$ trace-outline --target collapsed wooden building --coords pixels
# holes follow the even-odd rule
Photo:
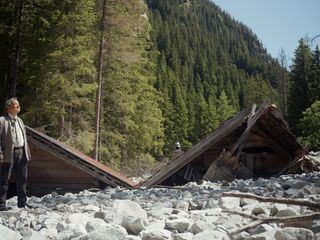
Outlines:
[[[294,135],[289,132],[287,124],[281,117],[275,106],[270,104],[264,104],[256,111],[255,104],[250,111],[243,111],[233,117],[225,122],[211,134],[202,140],[186,152],[182,153],[170,163],[140,185],[146,187],[157,185],[181,185],[191,181],[208,180],[212,181],[223,180],[231,180],[237,178],[269,177],[278,175],[285,172],[290,173],[309,172],[315,170],[319,170],[319,167],[308,158],[307,152],[297,141]]]
[[[78,192],[82,190],[93,188],[103,188],[107,186],[115,187],[120,186],[127,188],[133,188],[134,184],[127,178],[99,162],[72,148],[54,139],[31,128],[27,127],[27,136],[30,147],[32,158],[29,164],[27,188],[29,195],[41,196],[53,192],[61,193],[70,192]],[[9,195],[15,195],[15,180],[13,175],[11,181],[9,191]]]
[[[174,160],[154,174],[147,180],[136,185],[126,177],[69,146],[31,128],[27,127],[27,135],[32,156],[29,166],[28,181],[27,186],[29,195],[41,196],[53,192],[61,193],[70,192],[78,192],[85,189],[96,188],[100,189],[108,186],[115,187],[119,186],[127,188],[147,187],[157,185],[182,185],[190,181],[209,180],[213,181],[222,180],[231,180],[235,178],[267,177],[274,176],[284,173],[290,173],[309,172],[315,170],[320,170],[320,166],[310,160],[305,149],[298,143],[296,139],[288,130],[288,126],[281,117],[275,106],[271,105],[263,105],[256,112],[254,107],[250,111],[243,111],[226,121],[211,134],[206,137],[186,152],[182,152]],[[10,182],[9,196],[15,195],[15,180],[13,175]]]

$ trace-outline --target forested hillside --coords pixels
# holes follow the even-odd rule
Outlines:
[[[102,88],[100,129],[99,142],[100,146],[99,160],[115,168],[137,169],[152,164],[153,160],[170,155],[176,141],[180,141],[185,149],[189,147],[215,128],[224,120],[238,111],[255,103],[259,104],[266,98],[279,102],[279,75],[284,71],[275,60],[268,55],[262,44],[250,29],[233,19],[208,0],[149,0],[145,2],[138,0],[52,0],[14,1],[4,0],[0,6],[0,100],[3,104],[8,97],[17,96],[22,104],[22,117],[28,125],[71,145],[88,154],[93,154],[95,134],[96,102],[96,91],[100,78]]]
[[[253,103],[259,104],[267,98],[279,103],[279,92],[281,76],[284,71],[275,60],[270,57],[257,37],[250,29],[241,23],[236,21],[211,2],[207,0],[178,0],[174,1],[160,0],[146,0],[150,11],[150,20],[152,27],[151,37],[155,44],[154,49],[158,51],[157,62],[157,81],[155,85],[158,91],[162,93],[166,103],[160,106],[165,117],[166,150],[170,148],[176,140],[181,140],[184,146],[189,146],[214,129],[224,120],[243,108],[247,108]]]

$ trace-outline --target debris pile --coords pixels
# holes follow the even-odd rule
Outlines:
[[[8,205],[14,208],[8,212],[0,212],[0,235],[14,240],[54,239],[65,240],[69,239],[78,240],[88,239],[92,240],[105,239],[153,240],[160,239],[184,240],[241,239],[320,239],[320,172],[290,175],[283,175],[277,178],[240,179],[229,182],[221,181],[216,183],[204,181],[200,184],[190,182],[184,186],[144,188],[130,190],[118,187],[114,188],[109,187],[103,190],[90,191],[86,190],[77,194],[67,193],[63,195],[52,193],[39,198],[31,197],[28,202],[34,209],[16,209],[16,198],[8,199]],[[285,202],[277,201],[284,198]]]

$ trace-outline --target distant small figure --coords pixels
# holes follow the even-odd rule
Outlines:
[[[173,159],[175,159],[180,156],[183,152],[181,149],[181,146],[179,141],[178,140],[175,144],[175,149],[172,154]]]
[[[176,150],[181,150],[181,146],[179,141],[177,141],[176,144]]]

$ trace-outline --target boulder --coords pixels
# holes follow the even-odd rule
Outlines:
[[[128,200],[116,200],[113,204],[114,209],[113,222],[122,226],[130,232],[130,233],[137,234],[144,229],[147,224],[148,224],[146,212],[142,209],[138,203]]]
[[[21,235],[23,238],[23,240],[46,240],[47,238],[43,235],[37,232],[38,231],[31,230],[33,229],[26,227],[24,227],[19,230],[19,231]]]
[[[230,240],[229,236],[224,232],[218,231],[209,230],[205,230],[205,231],[199,233],[195,235],[194,234],[193,240],[226,240]]]
[[[185,233],[174,234],[172,237],[173,240],[192,240],[193,236],[193,234],[189,232],[185,232]]]
[[[311,230],[302,228],[301,228],[285,227],[287,228],[279,229],[275,232],[274,236],[276,240],[313,240],[314,238],[314,234]]]
[[[208,222],[203,221],[200,221],[193,223],[191,226],[190,230],[193,234],[197,234],[206,230],[213,230],[215,229],[214,225]]]
[[[91,232],[85,235],[80,236],[76,238],[71,239],[73,240],[107,240],[105,239],[112,240],[126,240],[126,235],[122,232],[119,230],[115,228],[105,228],[107,229]]]
[[[84,226],[80,224],[68,224],[64,230],[58,233],[57,238],[57,239],[62,240],[67,240],[80,236],[87,234],[87,232]]]
[[[161,230],[157,230],[147,231],[145,230],[140,233],[142,240],[170,240],[171,238],[172,233],[170,231],[163,229]]]
[[[18,233],[2,225],[0,225],[0,236],[5,236],[5,240],[21,240],[22,238],[22,236]]]
[[[171,220],[167,220],[165,223],[166,229],[172,230],[176,230],[180,233],[182,233],[186,231],[190,225],[191,224],[189,219],[182,218],[178,218],[178,219]]]

